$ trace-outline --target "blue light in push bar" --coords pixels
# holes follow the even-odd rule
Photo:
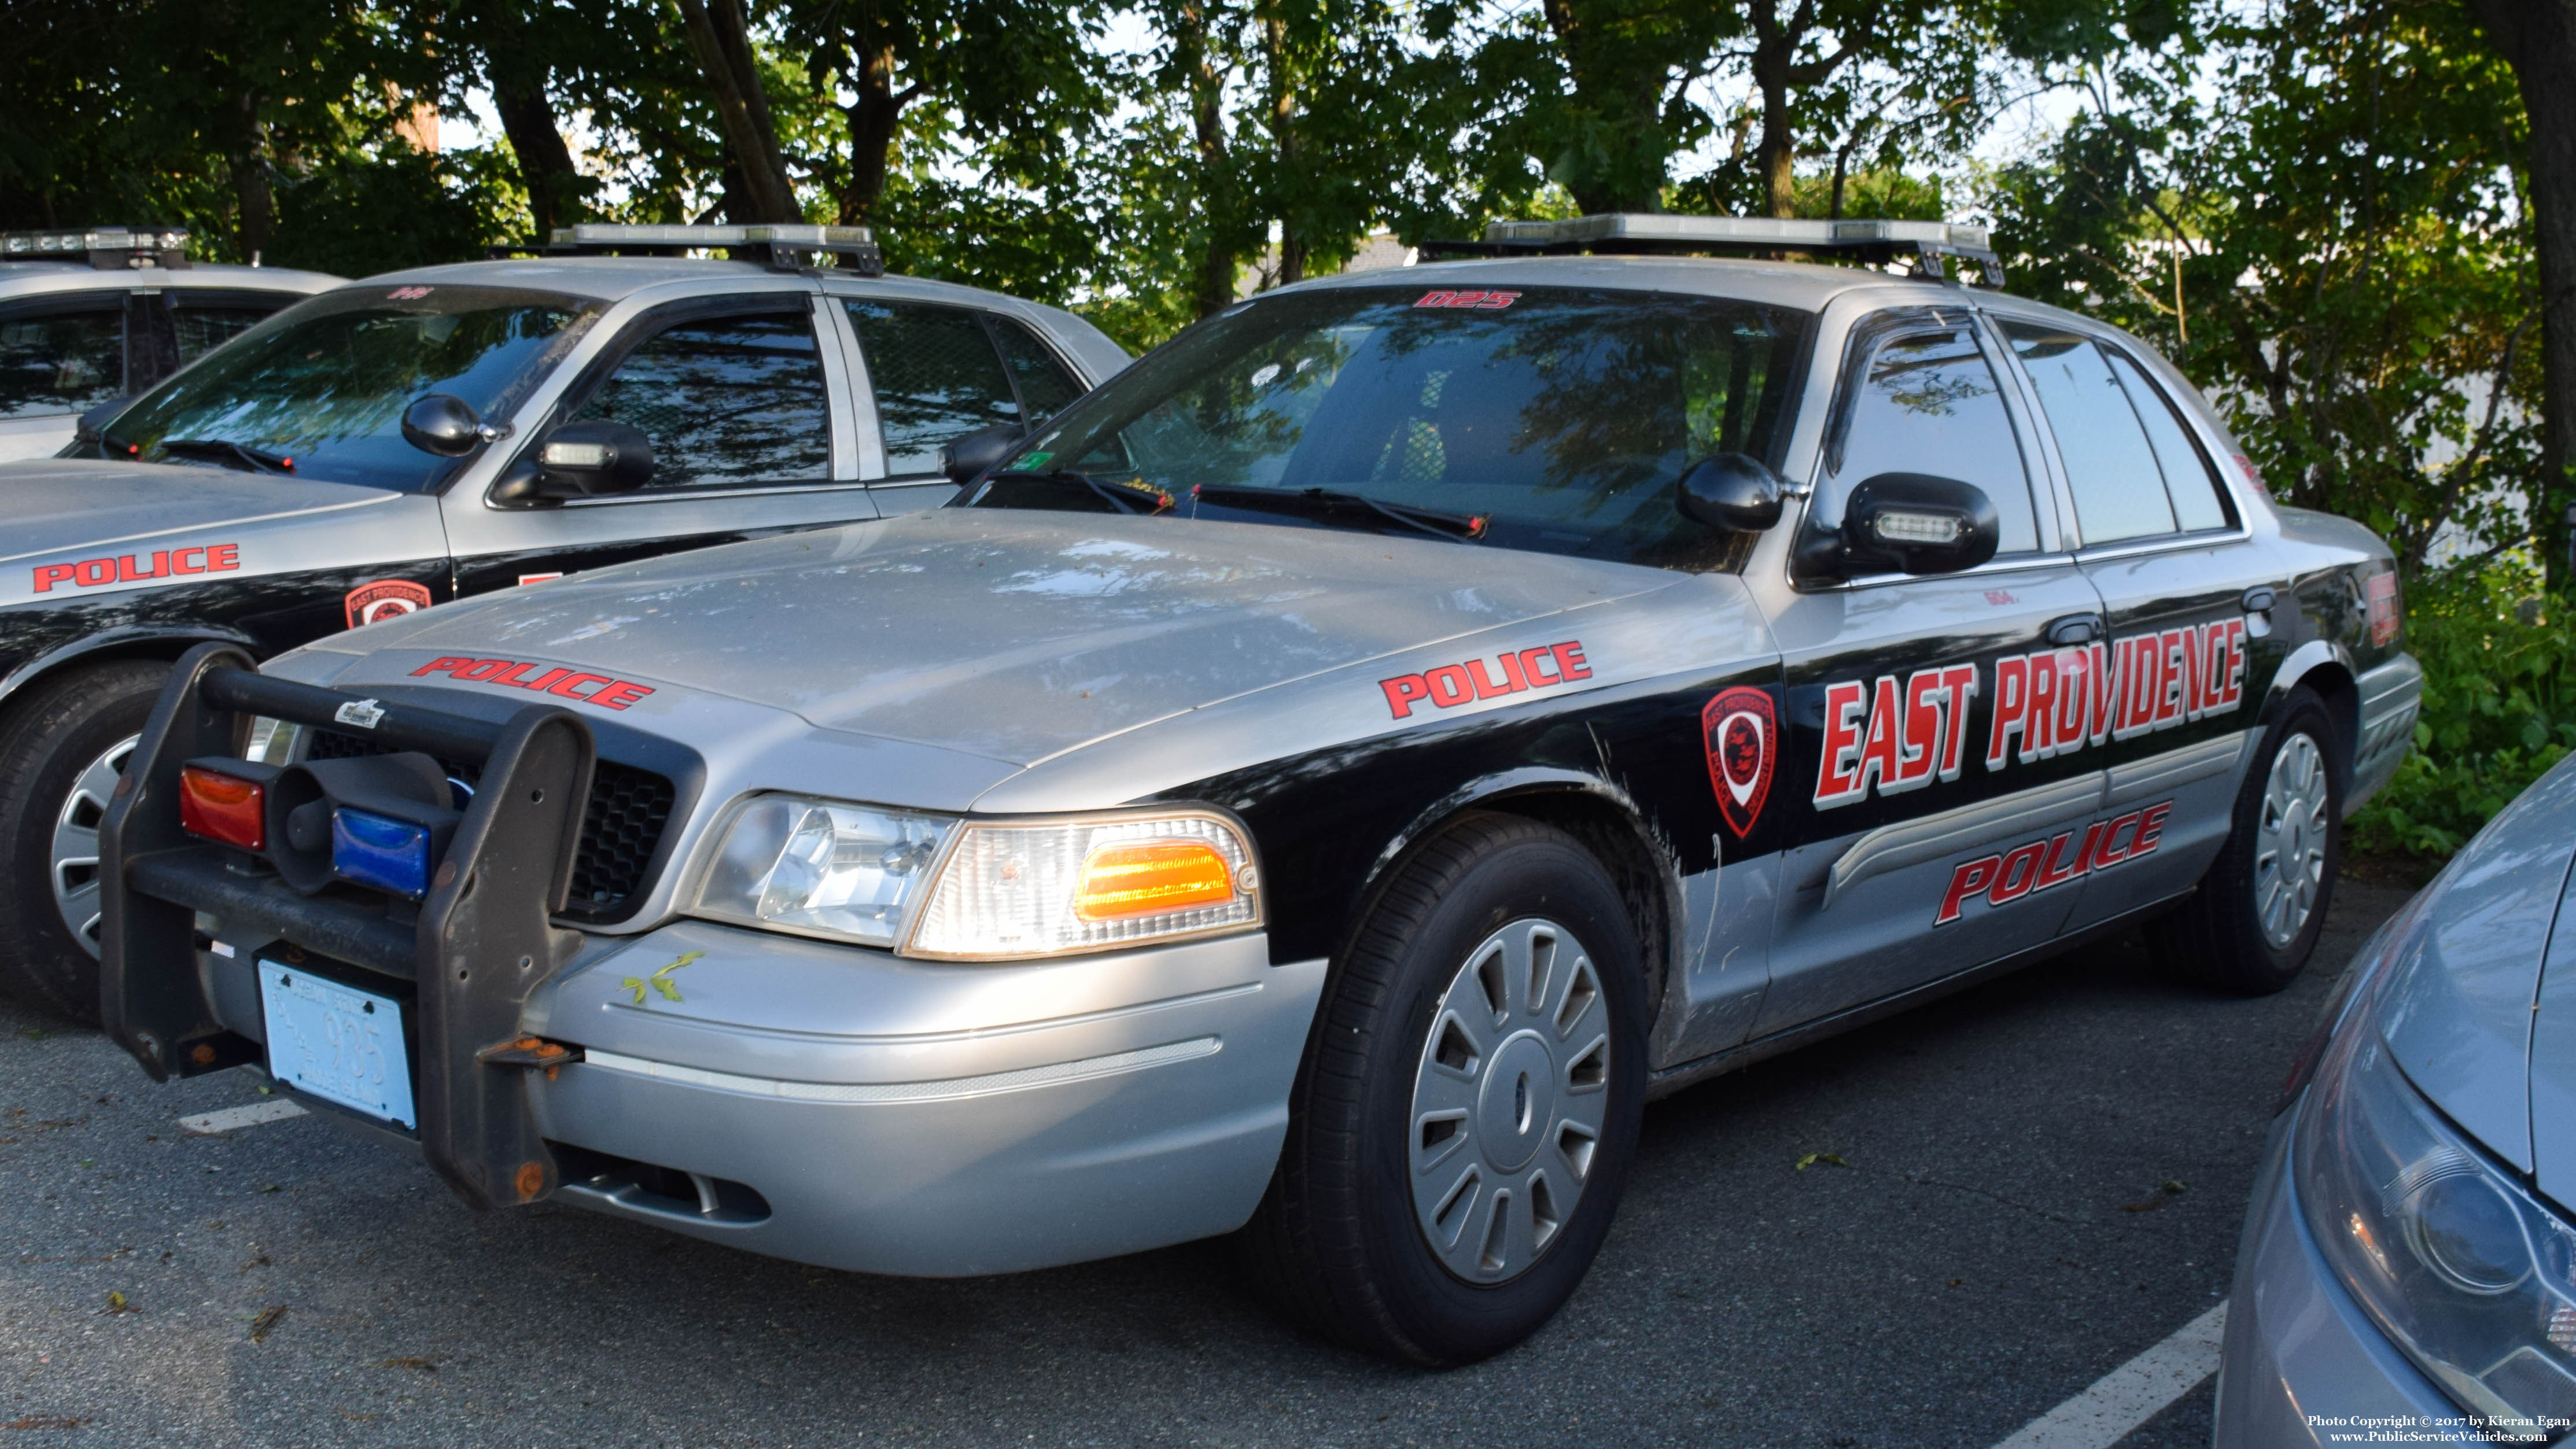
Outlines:
[[[332,839],[332,869],[343,880],[415,899],[424,895],[429,881],[431,838],[427,827],[344,805],[333,812]]]

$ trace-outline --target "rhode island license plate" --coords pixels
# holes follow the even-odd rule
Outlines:
[[[271,1076],[302,1091],[405,1128],[417,1127],[400,1001],[263,958],[258,967]]]

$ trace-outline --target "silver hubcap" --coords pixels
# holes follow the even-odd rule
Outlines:
[[[2324,887],[2330,803],[2324,754],[2311,736],[2296,732],[2284,740],[2271,765],[2256,830],[2254,889],[2258,919],[2267,941],[2276,949],[2287,947],[2307,925]]]
[[[1609,1016],[1595,967],[1571,932],[1551,921],[1530,918],[1507,925],[1472,950],[1442,997],[1418,1067],[1410,1118],[1410,1183],[1417,1220],[1434,1252],[1452,1275],[1479,1284],[1502,1283],[1523,1274],[1549,1249],[1573,1214],[1593,1164],[1608,1109]]]
[[[117,783],[139,742],[139,735],[119,741],[81,771],[58,814],[53,835],[49,876],[55,901],[70,935],[95,958],[100,949],[99,829]]]

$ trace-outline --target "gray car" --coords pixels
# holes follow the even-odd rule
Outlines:
[[[2576,850],[2576,760],[2566,761],[2525,792],[2364,948],[2291,1084],[2295,1096],[2276,1120],[2246,1228],[2229,1318],[2216,1419],[2220,1447],[2392,1442],[2374,1435],[2411,1432],[2427,1443],[2553,1442],[2576,1426],[2576,1160],[2576,902],[2569,893]]]
[[[0,233],[0,461],[48,456],[73,441],[79,414],[145,391],[209,350],[282,308],[342,282],[327,274],[280,268],[190,263],[185,253],[188,232],[177,229],[93,228],[73,231]]]
[[[259,324],[226,348],[100,420],[62,457],[0,465],[0,987],[80,1016],[96,1010],[98,823],[170,662],[198,642],[228,641],[256,658],[396,614],[682,549],[931,507],[957,491],[940,469],[941,445],[963,433],[1050,414],[1128,360],[1120,347],[1074,314],[955,284],[876,274],[873,242],[856,229],[592,226],[569,230],[564,250],[539,257],[420,268],[330,288]],[[856,267],[811,268],[806,243],[854,250]],[[679,256],[710,244],[763,255],[760,262]],[[611,246],[641,255],[578,255]]]
[[[1922,249],[1921,274],[1697,258],[1546,254],[1686,223],[1594,217],[1581,232],[1491,243],[1530,254],[1328,279],[1262,296],[1188,331],[1018,443],[950,507],[636,564],[379,623],[271,661],[212,646],[182,661],[106,825],[105,1011],[110,1030],[158,1077],[258,1064],[314,1110],[412,1147],[472,1204],[562,1201],[756,1251],[871,1273],[1020,1271],[1238,1231],[1256,1277],[1301,1318],[1380,1354],[1448,1365],[1518,1342],[1572,1293],[1610,1225],[1646,1098],[2149,919],[2197,970],[2235,991],[2278,990],[2305,964],[2334,880],[2339,820],[2403,755],[2417,704],[2387,550],[2356,524],[2271,502],[2200,398],[2144,345],[2085,319],[1944,278],[1983,238],[1928,224],[1751,224],[1752,244]]]

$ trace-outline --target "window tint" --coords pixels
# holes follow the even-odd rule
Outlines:
[[[2001,553],[2031,552],[2039,546],[2027,472],[1995,372],[1979,348],[1972,328],[1963,320],[1896,332],[1877,342],[1845,402],[1816,517],[1838,525],[1848,491],[1873,476],[1889,472],[1919,473],[1971,483],[1989,495],[1999,516]]]
[[[0,316],[0,418],[79,412],[121,394],[123,377],[123,333],[121,307],[113,304],[102,308]]]
[[[651,490],[823,479],[830,475],[826,391],[810,321],[803,315],[766,314],[678,323],[635,348],[576,416],[629,423],[643,431],[654,445],[655,467]]]
[[[1085,390],[1057,361],[1046,346],[1018,322],[997,316],[991,318],[994,336],[998,342],[1022,402],[1033,422],[1054,415]]]
[[[183,365],[247,330],[270,315],[269,310],[232,307],[178,307],[172,313],[178,357]]]
[[[2095,545],[2174,531],[2176,524],[2157,461],[2137,412],[2099,345],[2090,340],[2057,329],[2007,322],[2004,328],[2034,385],[2059,447],[2084,544]]]
[[[1020,402],[978,314],[965,309],[917,303],[851,300],[845,304],[863,350],[891,476],[937,472],[939,447],[950,440],[997,422],[1021,419]]]
[[[2226,528],[2232,523],[2215,473],[2187,431],[2173,404],[2130,357],[2115,349],[2106,349],[2114,370],[2140,416],[2161,469],[2179,527],[2186,531]]]

